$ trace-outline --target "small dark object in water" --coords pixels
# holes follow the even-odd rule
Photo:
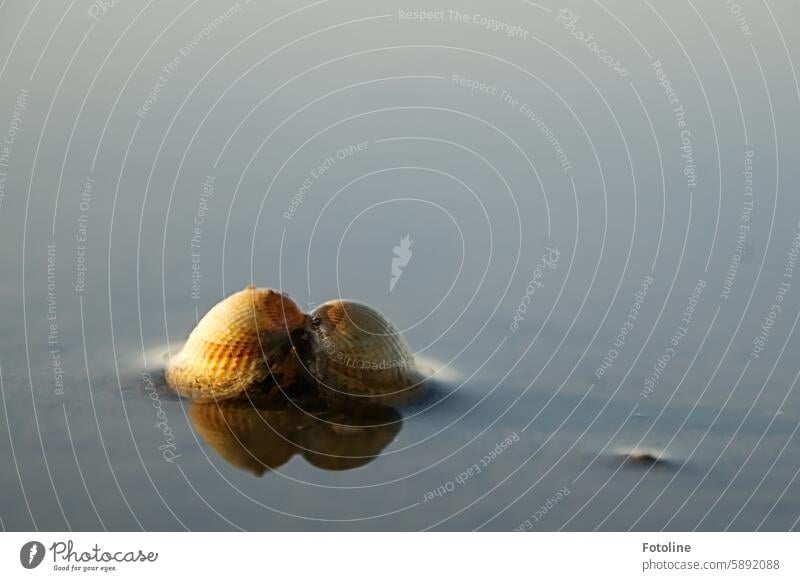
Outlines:
[[[625,454],[624,459],[625,463],[630,463],[639,466],[665,466],[669,464],[668,460],[665,459],[656,453],[648,451],[633,451]]]

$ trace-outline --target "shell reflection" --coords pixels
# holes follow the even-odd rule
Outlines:
[[[401,415],[392,408],[373,406],[346,411],[329,406],[315,397],[288,398],[281,396],[269,398],[265,401],[229,400],[212,403],[191,405],[190,415],[198,433],[221,457],[234,466],[260,476],[285,464],[296,454],[303,457],[312,465],[327,470],[347,470],[366,465],[382,452],[384,448],[394,440],[402,426]]]

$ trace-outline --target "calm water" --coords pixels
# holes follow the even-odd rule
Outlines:
[[[800,61],[795,3],[679,5],[576,2],[565,11],[553,2],[460,3],[459,12],[424,3],[272,2],[268,5],[184,2],[47,9],[9,0],[0,7],[0,305],[0,467],[3,485],[0,520],[4,529],[215,530],[595,530],[787,530],[799,526],[798,359],[800,212],[797,123],[800,94],[792,63]],[[201,407],[175,397],[163,383],[163,364],[213,303],[250,283],[282,289],[307,308],[341,295],[376,306],[402,328],[419,358],[441,369],[429,393],[415,403],[357,414],[324,406],[314,398]],[[405,264],[391,283],[396,246]]]

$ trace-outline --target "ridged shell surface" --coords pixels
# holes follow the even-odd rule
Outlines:
[[[257,384],[273,379],[281,385],[286,385],[296,380],[303,367],[291,335],[295,332],[302,333],[307,317],[289,297],[271,289],[261,289],[251,286],[228,297],[213,307],[201,320],[189,336],[183,348],[168,364],[166,374],[167,383],[179,394],[200,401],[207,401],[231,398]]]
[[[332,300],[321,305],[311,313],[312,334],[314,341],[314,373],[322,394],[328,396],[362,396],[366,399],[378,396],[400,396],[420,384],[422,377],[415,367],[413,355],[406,341],[394,324],[375,309],[359,302],[344,300]]]

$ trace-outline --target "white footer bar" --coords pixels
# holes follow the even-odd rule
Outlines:
[[[325,581],[448,579],[493,581],[503,579],[574,579],[581,575],[619,580],[632,579],[800,579],[800,537],[795,533],[5,533],[0,535],[0,579],[71,578],[138,579],[179,579],[201,574],[200,579],[224,578],[231,581],[251,578],[306,579],[316,576]]]

